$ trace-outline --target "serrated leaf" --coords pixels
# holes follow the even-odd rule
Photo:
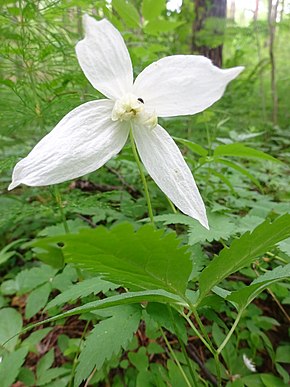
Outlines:
[[[214,157],[221,156],[229,156],[247,158],[253,158],[272,161],[273,162],[277,162],[281,163],[281,161],[266,153],[256,149],[248,147],[243,144],[239,143],[235,143],[233,144],[219,145],[214,151]]]
[[[112,316],[112,317],[102,321],[96,325],[86,340],[84,348],[81,353],[79,359],[79,363],[76,370],[74,385],[79,386],[83,380],[87,378],[95,367],[98,371],[103,365],[106,360],[110,360],[112,356],[118,353],[122,349],[120,348],[126,349],[129,342],[138,328],[141,317],[141,307],[136,305],[128,305],[126,306],[116,307]]]
[[[261,292],[274,283],[285,279],[290,278],[290,264],[284,266],[280,266],[262,275],[255,280],[248,286],[237,291],[233,292],[227,296],[227,300],[231,301],[237,304],[239,309],[243,309]]]
[[[158,323],[158,325],[163,327],[168,330],[172,333],[177,335],[181,338],[184,343],[187,343],[187,334],[185,326],[185,320],[181,318],[181,317],[176,311],[172,309],[170,311],[169,306],[158,303],[150,303],[146,309],[147,312],[154,321]]]
[[[11,353],[6,354],[3,358],[0,364],[0,383],[1,387],[11,387],[16,378],[19,373],[21,367],[24,362],[25,358],[27,354],[27,348],[21,348]]]
[[[183,224],[189,226],[188,235],[189,239],[188,242],[190,245],[194,245],[199,242],[203,242],[206,241],[211,242],[214,240],[226,239],[235,233],[236,229],[234,224],[228,216],[222,215],[214,213],[208,213],[208,220],[210,229],[208,230],[201,226],[199,222],[185,215],[181,214],[166,214],[155,217],[155,221],[162,221],[165,225],[172,224]]]
[[[199,283],[200,285],[200,300],[217,284],[229,275],[248,265],[252,262],[259,256],[273,247],[279,242],[289,237],[290,235],[290,214],[286,214],[274,220],[271,224],[269,220],[265,221],[252,231],[244,234],[239,239],[235,239],[229,248],[228,247],[224,248],[218,256],[205,268],[201,274]]]
[[[146,20],[152,20],[160,16],[161,12],[166,9],[166,0],[143,0],[142,5],[142,14]]]
[[[95,277],[93,278],[87,279],[72,286],[57,296],[51,301],[49,303],[46,308],[47,309],[75,300],[79,298],[85,297],[91,294],[96,294],[100,292],[106,292],[110,289],[114,289],[119,286],[112,283]]]
[[[289,238],[285,240],[284,241],[279,243],[278,246],[279,249],[290,257],[290,238]]]
[[[82,230],[77,234],[68,234],[62,237],[47,239],[47,243],[61,242],[65,245],[62,249],[66,263],[71,263],[83,269],[94,272],[108,280],[134,290],[163,289],[171,293],[184,294],[192,267],[189,254],[186,247],[179,247],[180,243],[174,232],[164,235],[163,230],[157,230],[148,225],[141,227],[136,233],[131,224],[123,223],[110,230],[103,227],[99,227],[95,229]]]
[[[74,308],[70,310],[36,323],[28,326],[22,330],[22,334],[23,333],[41,325],[78,314],[87,313],[95,310],[99,310],[121,305],[136,304],[147,301],[148,302],[158,302],[168,304],[173,304],[188,307],[187,302],[180,297],[174,294],[167,292],[163,290],[147,290],[149,291],[132,292],[124,293],[119,295],[108,297],[108,298],[90,302],[79,307]]]

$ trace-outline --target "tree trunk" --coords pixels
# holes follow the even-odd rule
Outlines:
[[[276,64],[274,52],[274,45],[276,28],[277,12],[279,0],[268,0],[268,14],[269,36],[269,53],[271,68],[271,84],[272,106],[272,120],[274,124],[277,124],[278,116],[278,99],[276,81]]]
[[[214,64],[221,68],[222,64],[222,55],[223,45],[222,43],[212,46],[208,43],[211,39],[207,40],[207,44],[204,44],[204,39],[202,39],[201,31],[205,31],[210,37],[210,33],[214,40],[220,37],[219,41],[222,41],[224,30],[224,25],[226,18],[227,0],[194,0],[195,17],[193,23],[193,27],[192,52],[197,52],[207,57],[212,60]],[[212,23],[208,27],[207,23],[210,19]],[[215,17],[217,19],[215,25],[214,21]]]

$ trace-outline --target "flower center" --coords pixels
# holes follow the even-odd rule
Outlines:
[[[149,128],[149,129],[153,129],[158,123],[157,118],[155,112],[150,112],[146,110],[146,105],[142,98],[139,98],[132,94],[126,94],[121,98],[116,101],[112,113],[111,117],[114,122],[118,120],[123,121],[129,121],[134,120],[137,124],[141,124]]]

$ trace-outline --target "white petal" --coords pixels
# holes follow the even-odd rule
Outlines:
[[[208,228],[208,224],[205,207],[191,172],[184,159],[178,147],[168,133],[158,124],[153,130],[140,126],[134,126],[133,131],[134,137],[140,157],[149,174],[159,187],[182,212],[198,220],[204,227]]]
[[[119,32],[110,22],[105,19],[98,22],[93,18],[85,14],[83,20],[85,31],[85,38],[76,44],[76,51],[79,63],[85,75],[92,85],[103,94],[109,98],[115,99],[120,98],[123,94],[131,92],[133,81],[133,73],[131,60],[127,49],[123,39]]]
[[[122,125],[118,122],[113,122],[110,116],[114,103],[109,100],[99,100],[86,103],[76,108],[66,115],[49,134],[46,135],[32,150],[27,157],[18,162],[13,171],[12,182],[8,189],[10,190],[22,183],[31,186],[41,186],[59,183],[71,179],[78,177],[91,172],[99,168],[120,151],[127,140],[129,129],[127,125]]]
[[[182,115],[194,114],[202,111],[210,106],[222,96],[228,83],[236,77],[244,68],[238,67],[227,69],[220,69],[212,64],[210,60],[202,56],[186,55],[177,55],[163,58],[153,63],[143,70],[136,79],[133,88],[133,93],[144,100],[146,106],[150,109],[155,110],[158,117],[166,117]]]

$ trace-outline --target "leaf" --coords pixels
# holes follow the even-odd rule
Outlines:
[[[118,285],[112,283],[95,277],[93,278],[87,279],[72,286],[57,296],[47,305],[46,310],[51,308],[68,302],[73,301],[79,298],[85,297],[91,294],[96,294],[102,291],[104,293],[111,289],[115,289]]]
[[[163,305],[159,303],[149,303],[146,309],[147,312],[154,321],[158,323],[158,325],[163,327],[168,330],[175,335],[179,335],[183,342],[187,344],[187,334],[184,322],[185,320],[181,318],[179,314],[173,309],[169,309],[170,307],[166,305]]]
[[[161,12],[165,10],[166,8],[166,0],[143,0],[142,5],[142,13],[143,17],[147,20],[152,20],[160,16]]]
[[[224,159],[220,158],[216,158],[213,160],[217,163],[220,163],[224,165],[237,171],[245,176],[251,180],[260,190],[261,191],[263,191],[262,187],[259,181],[246,169],[240,165],[231,161]]]
[[[281,161],[266,153],[256,149],[248,147],[243,144],[239,143],[236,143],[232,144],[220,145],[214,149],[214,157],[219,156],[230,156],[246,158],[253,158],[272,161],[272,162],[276,162],[281,163]]]
[[[0,265],[4,263],[8,260],[15,255],[15,251],[8,251],[13,247],[14,247],[20,243],[26,241],[26,239],[20,239],[15,241],[14,241],[4,247],[0,252]]]
[[[191,261],[186,247],[180,247],[180,241],[176,238],[176,234],[172,232],[165,235],[162,230],[156,230],[151,226],[147,225],[134,232],[132,225],[125,222],[109,230],[101,226],[95,229],[82,230],[77,234],[68,234],[64,236],[47,239],[47,243],[61,242],[65,245],[62,249],[66,263],[72,263],[80,268],[94,272],[108,280],[134,290],[163,289],[171,293],[184,294],[191,271]]]
[[[208,151],[200,145],[195,143],[191,141],[176,137],[173,137],[175,141],[182,144],[195,153],[201,156],[205,157],[208,155]]]
[[[125,23],[128,27],[130,27],[134,28],[139,27],[140,22],[140,18],[138,12],[134,6],[133,5],[133,4],[128,1],[124,0],[112,0],[112,6],[114,10],[118,13],[120,17]]]
[[[38,287],[38,286],[48,282],[52,279],[57,271],[49,266],[47,265],[42,265],[39,267],[34,267],[31,269],[22,270],[16,277],[16,282],[17,288],[19,293],[22,294],[26,293]]]
[[[200,285],[200,300],[216,285],[229,275],[248,265],[265,252],[269,250],[279,242],[289,237],[290,235],[290,214],[285,214],[272,222],[271,224],[269,220],[265,221],[252,231],[244,234],[239,239],[235,239],[229,248],[228,247],[224,248],[218,256],[205,268],[201,274],[199,283]]]
[[[1,387],[11,387],[13,384],[19,373],[21,367],[24,362],[26,356],[28,352],[26,348],[21,348],[11,353],[5,354],[0,364],[0,383]]]
[[[162,303],[180,305],[188,307],[187,303],[183,299],[176,295],[162,290],[147,290],[149,291],[132,292],[124,293],[120,295],[112,296],[105,299],[90,302],[79,307],[74,308],[70,310],[36,323],[30,325],[23,329],[22,332],[23,333],[31,329],[47,323],[59,320],[70,316],[107,308],[115,306],[139,303],[147,301],[148,302],[158,302]]]
[[[4,308],[0,310],[0,344],[2,347],[5,342],[5,349],[9,351],[13,351],[17,343],[19,334],[22,328],[22,318],[20,314],[15,309],[9,308]]]
[[[43,340],[52,329],[51,327],[47,327],[47,328],[40,329],[34,332],[27,337],[21,344],[22,347],[26,347],[28,348],[30,352],[38,352],[36,345]]]
[[[277,348],[275,360],[277,362],[286,363],[290,364],[290,344],[285,344],[287,345],[281,345]]]
[[[236,229],[234,224],[228,216],[222,215],[214,213],[209,213],[208,216],[209,225],[210,229],[208,230],[201,226],[199,222],[185,215],[181,214],[167,214],[154,217],[155,221],[162,221],[165,225],[172,224],[182,224],[190,226],[188,232],[189,239],[188,243],[191,245],[195,245],[196,243],[205,241],[212,242],[213,240],[228,239],[231,235],[235,233]]]
[[[42,309],[46,304],[48,300],[48,298],[52,289],[50,284],[49,282],[40,286],[32,291],[28,296],[25,311],[25,316],[28,320],[29,319]]]
[[[138,328],[141,317],[141,307],[136,305],[128,305],[114,308],[114,312],[111,317],[97,324],[87,338],[83,349],[79,357],[79,363],[76,370],[74,385],[79,386],[91,373],[95,367],[98,371],[103,365],[106,360],[110,360],[114,354],[118,354],[121,348],[126,349],[133,335]]]
[[[284,241],[279,243],[278,246],[279,249],[283,252],[290,257],[290,238],[289,238],[285,240]]]
[[[255,280],[248,286],[237,291],[233,292],[229,295],[228,295],[226,299],[233,302],[237,304],[239,309],[243,309],[247,307],[258,294],[274,283],[285,279],[290,278],[290,264],[285,265],[277,267],[271,271],[270,271],[259,277]]]
[[[144,28],[144,33],[157,36],[161,33],[165,33],[170,32],[174,30],[178,27],[185,23],[181,21],[173,21],[160,19],[156,19],[158,20],[150,21],[146,24]]]

